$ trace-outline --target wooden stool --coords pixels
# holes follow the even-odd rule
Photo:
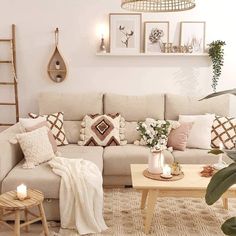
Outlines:
[[[14,235],[16,236],[20,236],[20,229],[24,227],[27,233],[29,230],[29,225],[39,221],[41,221],[43,226],[45,236],[49,236],[49,232],[46,219],[44,210],[43,205],[44,196],[43,193],[37,190],[29,189],[28,192],[29,199],[23,200],[25,201],[16,200],[16,191],[11,191],[0,195],[0,224],[2,223],[14,231]],[[4,219],[2,218],[13,214],[15,214],[15,226],[13,227],[9,224],[3,220]],[[39,216],[29,211],[30,210],[28,209],[34,207],[38,207],[39,211]],[[20,224],[20,214],[23,210],[25,218],[25,219],[24,223]],[[36,218],[30,220],[28,219],[28,215],[31,215]]]

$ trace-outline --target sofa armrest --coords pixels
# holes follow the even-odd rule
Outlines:
[[[23,158],[23,154],[20,147],[18,143],[16,144],[12,144],[8,141],[15,137],[17,133],[20,133],[19,123],[18,123],[13,126],[0,133],[0,186],[1,188],[1,183],[6,176],[19,161]],[[1,189],[0,187],[0,191],[1,193]]]

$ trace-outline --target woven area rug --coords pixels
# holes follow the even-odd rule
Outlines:
[[[157,200],[155,212],[152,223],[150,236],[215,236],[224,235],[220,228],[222,223],[227,219],[236,215],[236,200],[230,200],[229,205],[230,210],[224,210],[221,201],[212,206],[208,206],[203,199],[189,198],[161,198]],[[136,236],[144,236],[143,229],[143,222],[144,210],[140,210],[141,193],[131,189],[106,189],[104,192],[104,217],[109,229],[101,234],[94,234],[97,236],[104,236],[108,235],[121,236],[129,235]],[[63,234],[58,234],[64,236],[69,236],[69,232]]]

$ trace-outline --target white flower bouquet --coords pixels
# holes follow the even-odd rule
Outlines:
[[[170,131],[171,127],[171,123],[169,121],[161,120],[155,120],[151,119],[151,122],[138,122],[137,130],[138,130],[141,136],[141,138],[151,150],[156,151],[154,150],[160,151],[165,150],[167,147],[168,135]]]

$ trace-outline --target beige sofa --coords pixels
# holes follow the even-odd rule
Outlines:
[[[149,152],[147,147],[133,145],[133,142],[140,137],[136,131],[137,121],[142,121],[149,117],[157,119],[166,119],[177,120],[179,114],[204,114],[208,112],[228,116],[236,116],[236,97],[229,95],[225,95],[208,100],[199,102],[197,98],[191,98],[177,95],[165,94],[155,94],[143,96],[128,96],[112,94],[90,93],[92,94],[71,94],[49,93],[42,93],[39,98],[39,114],[47,114],[60,111],[64,111],[65,127],[66,136],[70,144],[59,148],[63,156],[69,158],[82,158],[94,162],[99,168],[103,174],[105,186],[120,186],[131,185],[130,168],[130,163],[147,163]],[[45,207],[48,220],[59,220],[59,196],[60,178],[53,173],[47,163],[43,164],[36,168],[31,170],[21,169],[23,155],[19,146],[10,144],[8,140],[20,132],[18,123],[12,127],[0,133],[0,181],[2,193],[16,188],[19,184],[24,183],[29,187],[38,189],[44,192],[45,196]],[[82,147],[77,145],[78,140],[81,127],[81,121],[86,114],[101,114],[116,113],[119,112],[126,120],[126,137],[129,143],[124,146],[113,146],[104,148],[100,147]],[[165,157],[168,162],[175,160],[184,164],[192,163],[201,164],[207,164],[216,162],[216,157],[212,155],[207,154],[207,150],[191,149],[184,151],[165,152]]]

